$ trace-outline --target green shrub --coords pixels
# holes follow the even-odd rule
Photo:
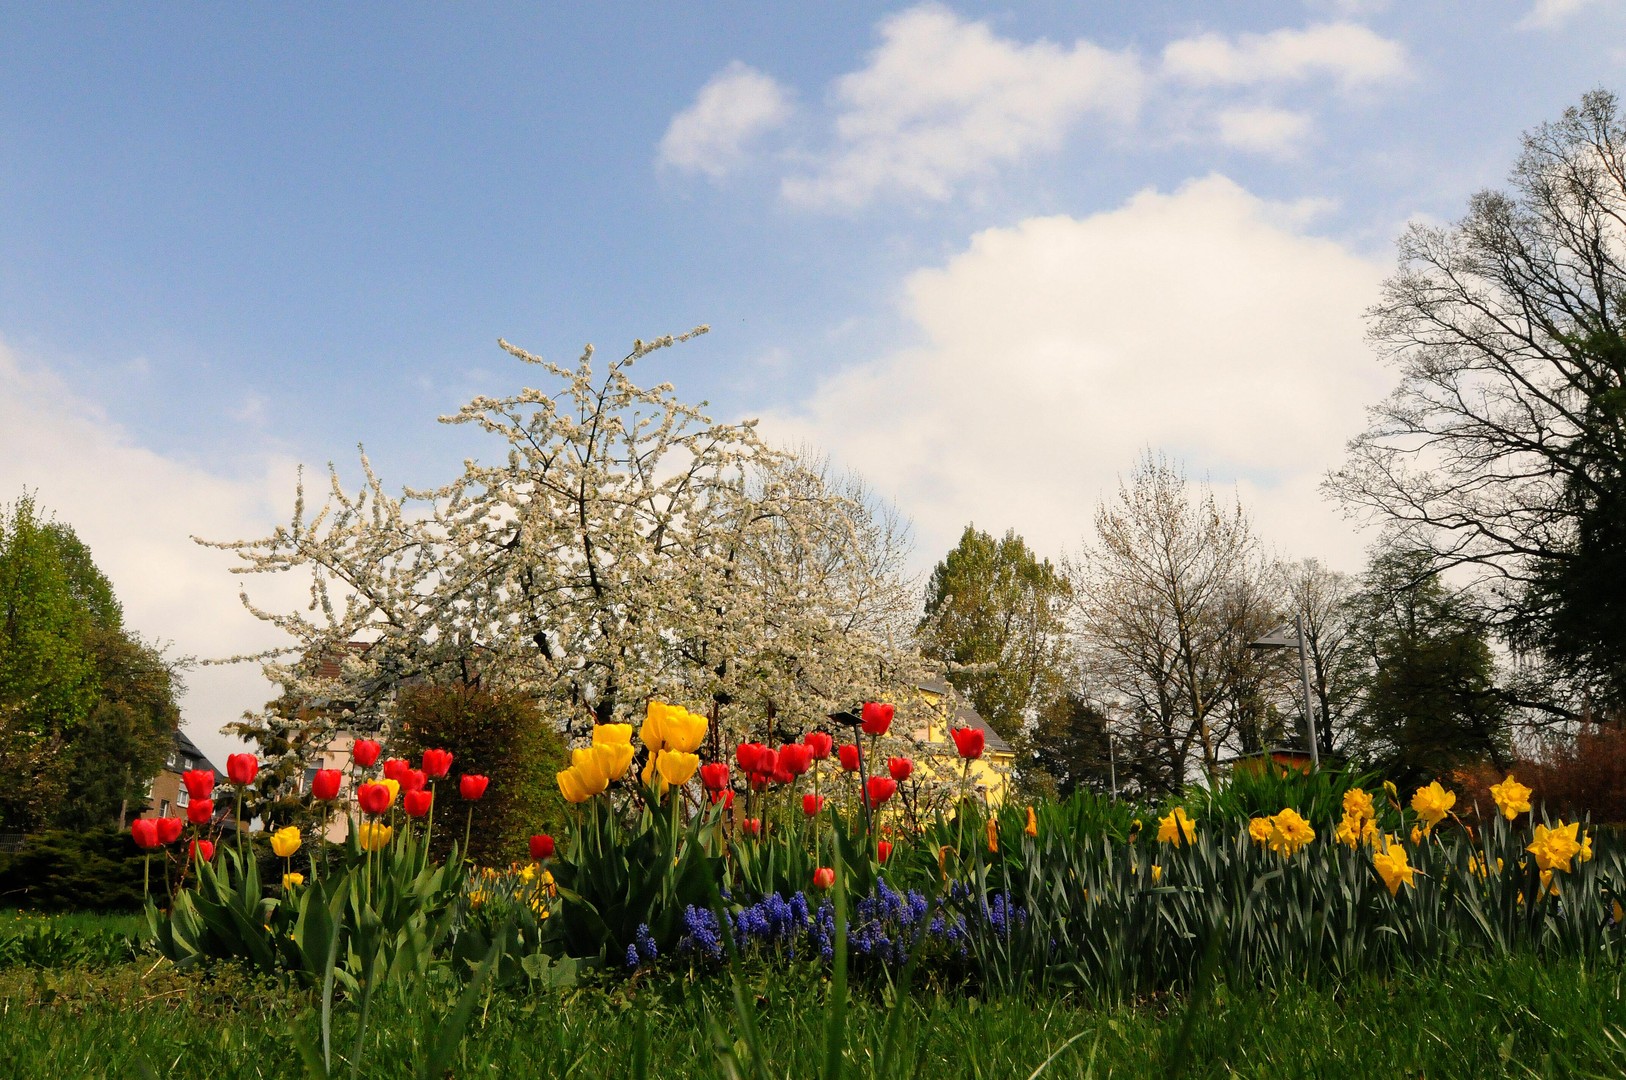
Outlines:
[[[143,859],[127,833],[111,826],[81,831],[51,830],[30,835],[20,851],[0,857],[0,903],[40,911],[107,910],[135,910],[143,904]],[[155,889],[163,879],[154,859]]]

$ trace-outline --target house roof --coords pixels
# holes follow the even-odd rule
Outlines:
[[[1009,754],[1014,752],[1012,746],[990,726],[970,704],[956,697],[953,715],[949,719],[954,727],[970,727],[983,732],[986,749],[996,752]],[[949,697],[950,687],[946,682],[939,680],[932,680],[920,684],[919,689],[942,697]]]
[[[212,764],[207,757],[181,729],[177,728],[173,733],[173,742],[175,751],[185,764],[185,769],[206,769],[214,773],[218,779],[224,776]]]

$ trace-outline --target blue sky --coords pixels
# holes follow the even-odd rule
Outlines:
[[[1406,221],[1451,221],[1474,190],[1502,182],[1523,130],[1557,116],[1590,88],[1626,89],[1626,10],[1610,0],[1473,4],[1345,3],[920,5],[353,5],[337,8],[37,5],[10,13],[0,44],[0,481],[8,498],[26,487],[78,529],[113,576],[138,629],[202,656],[266,642],[238,606],[227,560],[186,540],[258,535],[290,510],[292,464],[350,463],[361,441],[389,481],[422,485],[448,479],[479,438],[432,423],[474,394],[512,390],[525,373],[494,346],[499,335],[555,360],[709,322],[714,332],[651,365],[722,418],[758,415],[772,437],[813,442],[860,472],[916,522],[920,565],[929,566],[968,519],[995,531],[1013,527],[1054,556],[1079,543],[1097,499],[1146,447],[1165,450],[1244,500],[1273,549],[1357,569],[1363,542],[1314,491],[1387,377],[1362,340],[1360,323]],[[187,722],[204,733],[266,696],[251,672],[197,675]]]

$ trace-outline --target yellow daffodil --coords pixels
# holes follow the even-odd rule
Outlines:
[[[1567,873],[1571,871],[1571,861],[1583,848],[1578,838],[1579,822],[1566,825],[1561,821],[1555,826],[1550,828],[1543,824],[1536,825],[1533,842],[1525,848],[1535,857],[1538,867],[1544,871],[1557,869]]]
[[[1153,864],[1151,867],[1151,872],[1154,883],[1160,882],[1162,871],[1161,866],[1157,864]]]
[[[1592,839],[1589,833],[1582,835],[1580,848],[1577,854],[1578,862],[1583,863],[1588,862],[1593,858]]]
[[[1416,869],[1410,866],[1408,856],[1404,847],[1397,843],[1390,843],[1373,853],[1374,866],[1392,895],[1397,894],[1402,884],[1415,888]]]
[[[1390,800],[1398,804],[1399,799],[1398,790],[1395,784],[1391,781],[1384,781],[1382,786],[1386,794]]]
[[[283,890],[287,892],[303,885],[305,880],[303,874],[296,872],[292,872],[283,874],[282,883]]]
[[[1426,830],[1430,830],[1448,815],[1456,800],[1456,793],[1447,791],[1435,780],[1425,787],[1418,788],[1412,797],[1411,806],[1425,824]]]
[[[1293,808],[1285,808],[1270,820],[1270,833],[1267,843],[1272,850],[1287,857],[1295,854],[1315,838],[1315,831],[1306,820]]]
[[[1370,818],[1375,817],[1375,810],[1372,796],[1361,788],[1356,787],[1345,792],[1342,802],[1344,813],[1349,816],[1356,818]]]
[[[361,822],[358,833],[358,842],[363,850],[374,852],[381,850],[389,843],[393,832],[392,827],[375,822]]]
[[[1531,808],[1530,797],[1532,793],[1531,788],[1516,781],[1512,774],[1508,774],[1505,780],[1501,783],[1490,787],[1490,793],[1496,805],[1506,820],[1511,821],[1519,814],[1529,812]]]
[[[1183,841],[1188,844],[1194,842],[1196,835],[1195,821],[1188,817],[1183,807],[1176,807],[1167,815],[1159,819],[1159,826],[1157,838],[1159,842],[1172,842],[1178,847]]]
[[[1250,819],[1248,827],[1249,836],[1255,843],[1263,845],[1269,842],[1272,827],[1271,819],[1267,817],[1256,817]]]
[[[1413,845],[1420,844],[1425,836],[1429,834],[1422,825],[1414,825],[1410,833],[1410,840]]]
[[[559,788],[566,800],[572,803],[581,803],[592,797],[592,793],[587,788],[576,769],[572,767],[558,772],[556,777]]]
[[[677,787],[687,783],[693,776],[699,766],[699,758],[695,753],[664,750],[658,754],[658,768],[662,778],[669,785]]]
[[[1038,824],[1034,807],[1030,805],[1026,807],[1027,821],[1024,830],[1025,834],[1031,837],[1037,837],[1038,833]]]
[[[289,858],[300,848],[302,841],[300,829],[294,826],[288,826],[271,833],[270,842],[274,853],[280,858]]]
[[[1346,813],[1336,828],[1334,837],[1337,841],[1353,848],[1364,842],[1373,843],[1378,839],[1378,833],[1375,820],[1370,817],[1357,817]]]

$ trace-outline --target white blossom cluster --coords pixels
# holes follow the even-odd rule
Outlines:
[[[364,484],[351,496],[331,465],[327,502],[310,518],[301,481],[291,523],[258,540],[202,543],[236,553],[238,574],[296,574],[309,580],[309,603],[304,611],[272,612],[242,597],[250,611],[289,634],[288,647],[254,657],[287,695],[282,707],[237,727],[301,731],[284,745],[316,745],[340,730],[389,733],[396,690],[415,681],[463,680],[530,695],[569,733],[639,714],[654,697],[712,713],[721,747],[740,737],[783,738],[824,723],[827,714],[871,699],[897,702],[903,723],[924,706],[914,689],[931,674],[908,639],[916,598],[901,569],[907,554],[905,530],[852,479],[832,478],[818,459],[768,448],[750,423],[719,424],[677,399],[669,383],[641,389],[627,371],[648,354],[705,331],[700,329],[643,343],[598,375],[589,346],[574,369],[553,364],[502,341],[509,354],[551,376],[557,390],[523,389],[509,398],[475,398],[443,423],[476,425],[506,442],[506,453],[492,465],[467,459],[461,476],[445,487],[390,496],[362,453]],[[322,659],[339,660],[337,677],[321,677]],[[298,720],[284,719],[288,702],[307,706]]]

